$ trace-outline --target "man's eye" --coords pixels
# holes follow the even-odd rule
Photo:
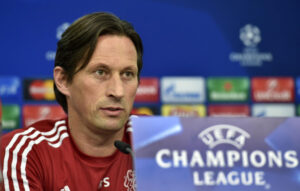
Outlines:
[[[128,72],[124,72],[123,76],[124,74],[124,77],[129,78],[134,77],[134,73],[130,71],[126,71]]]
[[[96,71],[97,75],[101,76],[105,75],[105,71],[103,70],[98,70]]]

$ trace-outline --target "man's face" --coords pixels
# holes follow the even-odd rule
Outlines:
[[[67,94],[68,111],[69,117],[77,124],[83,125],[93,129],[114,131],[119,130],[122,128],[128,119],[135,97],[138,85],[137,55],[135,47],[133,43],[128,37],[115,35],[105,35],[100,37],[99,38],[95,50],[87,66],[74,75],[72,82],[68,84],[68,96]]]

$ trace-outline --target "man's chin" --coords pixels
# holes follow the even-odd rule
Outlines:
[[[123,128],[125,124],[128,120],[128,117],[126,117],[123,115],[116,117],[112,117],[105,115],[100,115],[93,119],[93,124],[98,128],[96,129],[102,130],[113,131],[117,131]]]
[[[107,119],[109,120],[104,120],[97,124],[97,127],[100,129],[111,131],[117,131],[123,128],[124,126],[126,121],[118,119]]]

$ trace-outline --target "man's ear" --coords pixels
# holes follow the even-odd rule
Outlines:
[[[69,94],[68,84],[67,77],[67,76],[63,68],[59,66],[56,66],[53,71],[54,80],[54,84],[55,83],[57,88],[60,92],[66,96],[70,95]]]

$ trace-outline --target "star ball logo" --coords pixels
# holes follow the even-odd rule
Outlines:
[[[63,23],[59,26],[57,27],[56,32],[56,36],[57,40],[60,40],[62,36],[62,35],[65,31],[70,25],[70,23],[66,22],[64,23]]]
[[[239,127],[227,124],[219,124],[217,125],[211,126],[200,132],[197,136],[209,149],[194,150],[182,149],[178,150],[174,149],[162,149],[157,152],[155,158],[156,162],[159,167],[164,169],[175,168],[190,168],[192,171],[193,182],[194,186],[246,186],[259,187],[268,190],[273,186],[266,180],[266,175],[269,171],[281,169],[291,169],[298,168],[299,162],[296,150],[287,150],[283,151],[279,150],[260,150],[255,148],[253,149],[243,150],[243,148],[252,136],[246,131]],[[220,147],[227,145],[229,148]]]
[[[56,28],[56,39],[59,40],[61,39],[62,35],[65,31],[70,25],[70,23],[66,22],[63,23]],[[55,60],[56,52],[57,51],[50,50],[45,53],[45,57],[47,61],[53,61]]]
[[[248,24],[246,25],[240,29],[240,34],[239,36],[245,47],[242,53],[237,52],[233,52],[229,55],[229,59],[233,62],[240,62],[241,66],[256,67],[262,66],[263,62],[270,62],[274,59],[271,53],[263,53],[259,52],[258,47],[257,49],[258,44],[262,41],[260,29],[256,26],[254,25]]]
[[[241,27],[240,34],[240,39],[243,43],[245,46],[250,47],[256,47],[258,43],[260,43],[261,40],[260,31],[258,27],[248,24],[247,25],[242,28]]]

